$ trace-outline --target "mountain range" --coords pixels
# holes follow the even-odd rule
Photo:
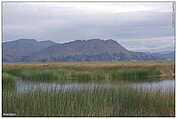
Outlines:
[[[167,52],[151,53],[130,51],[117,42],[111,39],[109,40],[94,39],[84,40],[78,40],[66,43],[56,43],[52,41],[38,41],[34,39],[21,39],[13,41],[3,42],[2,47],[3,45],[3,62],[7,63],[22,62],[93,62],[104,61],[108,62],[117,61],[170,61],[168,60],[173,61],[175,58],[175,51]]]

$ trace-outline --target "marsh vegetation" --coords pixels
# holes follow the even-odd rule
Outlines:
[[[140,88],[133,88],[130,86],[137,84],[137,85],[142,84],[151,83],[169,80],[174,80],[175,73],[174,72],[174,62],[148,62],[146,63],[122,62],[120,63],[43,63],[21,64],[3,64],[3,113],[14,113],[18,116],[175,116],[175,97],[174,90],[170,91],[162,91],[162,88],[154,91],[154,90],[147,91]],[[24,83],[20,83],[24,90],[26,87],[27,91],[20,91],[19,81]],[[70,86],[69,90],[66,90],[66,84]],[[81,85],[83,86],[78,90],[74,90]],[[52,91],[47,87],[52,85]],[[171,87],[174,88],[174,81]],[[39,89],[32,90],[32,88],[37,88]],[[90,88],[84,88],[85,85]],[[60,90],[57,89],[59,84]],[[30,85],[34,87],[27,87]],[[75,87],[72,87],[74,83]],[[43,87],[45,88],[38,88]]]

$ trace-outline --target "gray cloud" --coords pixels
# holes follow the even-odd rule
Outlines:
[[[3,3],[3,41],[14,40],[21,38],[33,38],[39,40],[52,40],[59,43],[66,42],[74,40],[78,40],[95,38],[112,39],[116,40],[126,46],[135,50],[136,50],[136,43],[133,47],[129,42],[133,41],[136,42],[136,40],[130,40],[133,39],[141,40],[141,42],[146,42],[142,39],[148,39],[148,42],[153,42],[153,40],[151,39],[156,38],[168,37],[168,41],[173,44],[173,39],[170,37],[174,36],[173,26],[172,22],[173,18],[171,8],[169,11],[169,4],[168,7],[160,7],[158,6],[156,10],[152,9],[141,11],[135,11],[131,10],[124,12],[111,12],[103,11],[105,12],[96,11],[96,12],[88,10],[86,11],[83,9],[71,6],[64,6],[60,5],[56,6],[44,5],[39,4],[39,5],[22,4],[18,3],[14,4],[8,3]],[[169,44],[165,43],[158,39],[158,42],[154,42],[158,45],[165,45],[169,47]],[[143,48],[151,47],[145,44],[141,44]],[[167,11],[159,11],[159,8],[163,8]]]

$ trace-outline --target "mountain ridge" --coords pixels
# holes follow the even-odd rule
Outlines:
[[[156,57],[157,54],[154,54],[142,52],[138,52],[130,51],[114,40],[110,39],[108,40],[104,40],[96,38],[97,39],[79,40],[73,41],[65,43],[56,43],[52,41],[48,40],[49,41],[37,41],[34,39],[21,39],[14,41],[4,42],[3,45],[3,62],[88,62],[107,61],[150,61],[165,60],[166,57],[159,58],[157,57],[161,57],[161,54]]]

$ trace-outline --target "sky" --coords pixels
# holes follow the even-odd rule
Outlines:
[[[161,51],[174,50],[174,17],[173,2],[3,2],[3,41],[11,41],[23,38],[28,39],[35,39],[39,41],[50,40],[59,43],[63,43],[76,40],[82,40],[93,39],[97,38],[106,40],[108,39],[112,39],[123,45],[125,47],[130,50],[137,51],[145,51],[152,52]]]

